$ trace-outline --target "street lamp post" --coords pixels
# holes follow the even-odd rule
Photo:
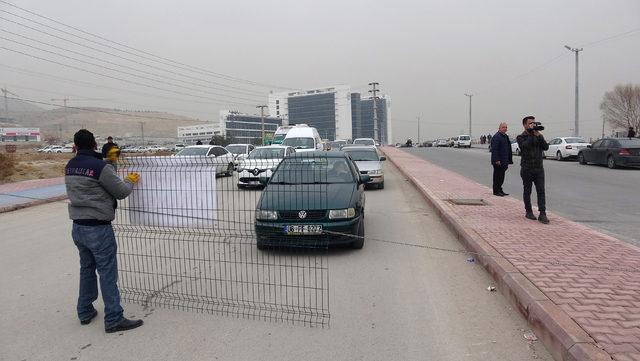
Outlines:
[[[575,119],[573,136],[579,136],[579,52],[584,50],[581,48],[573,48],[565,44],[566,49],[575,53],[575,108],[574,113]]]
[[[472,100],[473,94],[466,94],[465,92],[465,97],[466,95],[469,99],[469,136],[471,140],[472,134],[471,135],[472,128]]]

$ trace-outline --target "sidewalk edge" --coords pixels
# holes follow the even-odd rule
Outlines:
[[[64,200],[68,198],[67,194],[51,197],[44,199],[40,199],[22,203],[12,205],[8,206],[0,207],[0,214],[17,210],[35,206]]]
[[[611,357],[604,351],[597,347],[595,341],[574,321],[561,308],[556,305],[539,289],[531,282],[512,264],[506,258],[491,257],[478,255],[476,258],[495,280],[501,292],[518,310],[526,319],[528,323],[540,338],[542,342],[555,359],[559,361],[611,361]],[[393,164],[416,188],[435,209],[440,217],[468,250],[481,254],[496,255],[500,253],[474,231],[466,228],[458,217],[451,213],[447,212],[447,205],[428,190],[421,186],[419,181],[412,176],[403,168],[397,165],[391,156],[381,147],[380,149]]]

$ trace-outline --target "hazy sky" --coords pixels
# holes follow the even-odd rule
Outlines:
[[[69,0],[65,1],[13,0],[13,4],[132,47],[215,72],[266,84],[297,88],[308,88],[344,84],[365,92],[369,81],[378,81],[383,92],[391,96],[394,141],[416,138],[416,117],[420,115],[423,140],[467,132],[468,100],[464,93],[473,92],[473,135],[495,131],[500,121],[507,121],[513,134],[521,131],[520,119],[531,113],[548,126],[547,135],[569,135],[573,120],[574,56],[562,45],[585,46],[580,55],[581,133],[585,138],[600,136],[602,123],[599,108],[603,93],[622,83],[640,83],[640,0],[485,1],[468,0],[448,1],[305,1],[197,1]],[[0,11],[0,16],[61,37],[57,38],[0,19],[1,37],[142,76],[164,75],[163,84],[85,64],[0,38],[0,46],[101,73],[184,93],[180,95],[98,76],[0,49],[0,83],[25,98],[47,101],[60,97],[99,99],[70,102],[70,105],[89,105],[136,109],[155,109],[217,121],[220,108],[254,112],[254,104],[265,103],[270,88],[217,78],[155,63],[91,43]],[[0,2],[0,9],[104,43],[99,40],[26,13]],[[115,89],[104,89],[16,71],[14,67]],[[140,65],[66,42],[62,38],[141,61]],[[19,35],[81,53],[74,54],[34,42]],[[594,42],[635,29],[630,35],[590,45]],[[173,70],[175,74],[162,73],[144,64]],[[214,82],[234,86],[220,91]],[[103,59],[117,64],[104,64]]]

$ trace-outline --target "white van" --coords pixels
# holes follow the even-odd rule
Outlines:
[[[298,124],[300,125],[293,126],[287,133],[282,145],[292,147],[298,152],[312,151],[319,150],[323,150],[323,146],[322,141],[316,128],[303,124]]]
[[[468,135],[460,135],[455,138],[454,139],[454,146],[458,148],[466,147],[467,148],[471,148],[471,137]]]

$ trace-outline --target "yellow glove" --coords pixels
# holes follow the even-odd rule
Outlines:
[[[116,146],[112,146],[108,151],[106,155],[107,160],[109,160],[112,164],[116,164],[120,155],[120,149]]]
[[[134,184],[138,183],[140,179],[140,175],[139,174],[134,172],[135,173],[130,173],[123,179],[126,181],[128,181]]]

